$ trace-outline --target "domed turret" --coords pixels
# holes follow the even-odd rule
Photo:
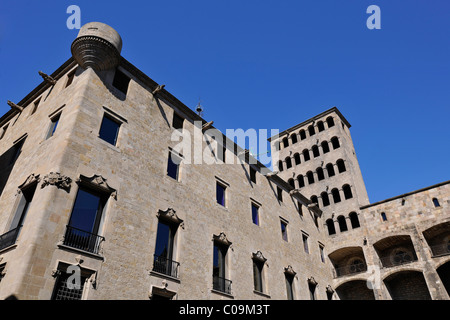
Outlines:
[[[80,66],[86,69],[91,68],[97,71],[101,71],[114,68],[119,64],[120,54],[122,47],[122,40],[119,34],[111,27],[103,23],[97,22],[90,22],[81,27],[77,37],[73,42],[71,47],[71,51],[74,58]]]

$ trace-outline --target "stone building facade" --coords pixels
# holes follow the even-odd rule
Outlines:
[[[270,139],[273,148],[279,148],[279,159],[292,158],[290,168],[272,172],[225,136],[211,135],[213,126],[121,56],[122,38],[113,28],[100,23],[90,23],[82,27],[71,48],[72,57],[50,75],[40,72],[43,82],[18,103],[8,102],[11,108],[0,120],[0,298],[37,299],[302,299],[407,299],[412,297],[449,299],[450,222],[448,182],[373,204],[369,202],[349,131],[350,126],[337,108],[333,108]],[[201,136],[201,147],[193,145],[180,152],[173,137],[175,131]],[[197,151],[210,150],[215,160],[212,164],[189,163],[189,156]],[[289,133],[290,145],[277,147]],[[310,151],[310,160],[301,152],[305,149]],[[311,124],[316,128],[313,136],[308,128]],[[304,175],[303,185],[299,182],[298,175]],[[301,130],[308,131],[304,139]]]

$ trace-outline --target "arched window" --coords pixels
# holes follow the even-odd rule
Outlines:
[[[323,121],[318,121],[317,124],[318,131],[321,132],[325,130],[324,124]]]
[[[321,144],[322,148],[322,150],[324,154],[329,152],[330,150],[329,145],[327,141],[323,141]]]
[[[440,207],[440,204],[437,198],[433,198],[432,200],[435,207]]]
[[[314,195],[310,197],[311,201],[311,202],[315,203],[318,207],[319,206],[318,199],[318,197]]]
[[[324,208],[325,207],[330,205],[330,202],[329,197],[327,192],[322,192],[320,196],[321,196]]]
[[[294,155],[294,159],[295,165],[299,165],[301,162],[300,155],[299,153],[295,153]]]
[[[322,168],[320,167],[319,166],[316,170],[318,178],[318,181],[324,180],[325,178],[324,172]]]
[[[336,234],[335,226],[334,225],[334,221],[332,219],[328,219],[327,221],[326,219],[327,230],[328,228],[328,234],[331,235]]]
[[[293,145],[294,144],[298,142],[297,135],[296,133],[292,133],[291,137],[291,141]]]
[[[294,189],[295,187],[295,183],[294,178],[293,180],[292,178],[288,180],[288,182]]]
[[[353,197],[350,185],[347,184],[342,187],[344,194],[345,199],[351,199]]]
[[[312,171],[308,171],[306,175],[308,180],[308,184],[313,184],[314,182],[314,176]]]
[[[304,176],[302,175],[298,175],[297,180],[298,180],[299,188],[301,188],[305,186],[304,180]]]
[[[326,165],[326,169],[328,173],[328,177],[331,177],[335,175],[334,167],[333,164],[330,163]]]
[[[339,203],[341,200],[339,192],[339,190],[335,188],[331,191],[333,198],[333,202],[335,203]]]
[[[309,161],[310,159],[310,157],[309,150],[305,149],[302,151],[302,153],[304,157],[304,161]]]
[[[283,170],[283,164],[281,160],[279,161],[278,162],[278,169],[281,173]]]
[[[339,139],[337,137],[333,137],[332,139],[331,137],[331,142],[334,150],[335,149],[336,149],[340,147]]]
[[[306,139],[306,134],[305,130],[301,129],[303,130],[300,130],[299,135],[300,133],[300,139],[302,140]]]
[[[382,212],[380,215],[382,219],[382,221],[387,221],[387,217],[385,212]]]
[[[341,215],[337,219],[339,226],[340,232],[344,232],[349,230],[348,229],[345,217]]]
[[[315,134],[315,130],[313,125],[312,125],[308,126],[308,128],[309,136],[313,136]]]
[[[331,116],[326,119],[326,121],[329,129],[330,128],[334,126],[334,122],[333,117],[332,118]]]
[[[317,145],[314,145],[312,148],[313,156],[316,157],[320,156],[319,149]]]
[[[282,139],[284,148],[288,147],[289,146],[289,142],[287,137],[286,137]]]
[[[349,218],[351,223],[352,229],[359,228],[360,226],[360,225],[357,213],[356,212],[352,212],[349,214]]]
[[[286,169],[288,169],[292,167],[292,162],[290,157],[286,157],[285,160],[286,165]]]
[[[338,172],[341,173],[346,171],[346,169],[345,165],[344,160],[340,159],[335,163],[337,164]]]

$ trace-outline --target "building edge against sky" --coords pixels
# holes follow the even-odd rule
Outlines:
[[[270,138],[272,153],[278,152],[279,161],[271,174],[262,163],[250,164],[250,155],[236,145],[227,143],[222,154],[224,139],[209,136],[206,129],[214,127],[121,56],[122,40],[115,30],[101,23],[89,23],[83,27],[71,47],[72,57],[50,75],[40,73],[44,81],[18,103],[9,102],[12,109],[0,118],[0,267],[1,271],[0,298],[14,296],[21,299],[366,299],[450,299],[450,240],[449,181],[379,202],[370,204],[350,134],[350,124],[335,107],[280,133],[278,139]],[[216,165],[183,164],[184,155],[176,151],[170,135],[178,128],[193,134],[195,121],[200,121],[205,129],[202,150],[217,143],[211,154],[218,159]],[[76,290],[66,287],[72,266],[79,268],[82,286]],[[235,158],[235,165],[223,165],[223,160]]]

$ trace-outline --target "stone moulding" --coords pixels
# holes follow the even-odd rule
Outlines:
[[[252,253],[252,258],[256,260],[258,260],[265,263],[267,260],[263,255],[261,252],[262,251],[257,251],[256,253]]]
[[[288,267],[285,267],[284,270],[285,273],[291,275],[291,276],[295,276],[296,274],[296,273],[293,269],[291,265],[288,265]]]
[[[159,210],[157,214],[158,219],[162,218],[167,220],[175,224],[180,225],[180,227],[184,229],[184,221],[177,216],[176,212],[173,208],[169,208],[166,210]]]
[[[50,173],[45,176],[44,176],[41,188],[45,188],[47,186],[51,185],[55,186],[59,189],[62,189],[69,193],[70,191],[72,180],[71,178],[61,174],[58,172],[50,172]]]
[[[83,175],[79,175],[81,176],[75,181],[77,182],[75,183],[88,185],[104,193],[108,194],[117,201],[117,190],[113,188],[107,183],[107,179],[100,175],[94,175],[91,177],[87,177]]]
[[[213,241],[216,241],[221,243],[227,246],[231,246],[232,244],[231,240],[230,242],[229,240],[224,232],[222,232],[218,235],[213,235]]]
[[[33,173],[34,174],[29,175],[24,182],[18,187],[20,191],[21,190],[25,187],[31,184],[35,183],[39,183],[40,181],[40,176],[38,173],[37,175]]]

